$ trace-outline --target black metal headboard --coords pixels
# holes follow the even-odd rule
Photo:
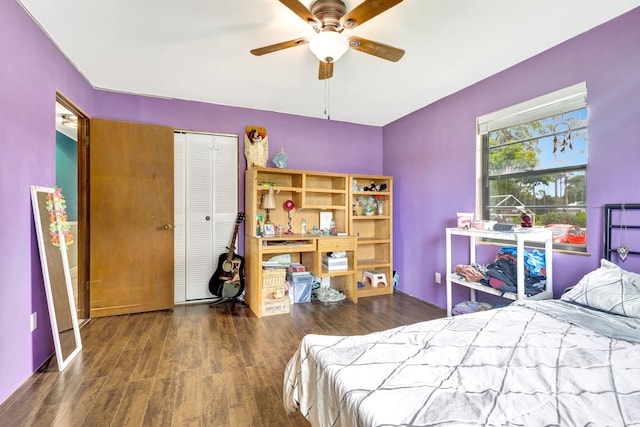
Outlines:
[[[638,245],[639,239],[637,238],[640,227],[640,204],[605,204],[605,221],[604,240],[603,257],[611,262],[612,253],[624,259],[628,255],[640,255],[640,248],[636,247],[630,247],[629,245],[634,244]],[[612,243],[613,231],[616,230],[617,240]],[[635,240],[629,236],[630,232],[636,236]],[[622,256],[621,252],[627,251],[626,255]],[[628,211],[632,211],[633,215]]]

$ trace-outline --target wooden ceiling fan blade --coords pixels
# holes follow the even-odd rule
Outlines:
[[[289,48],[306,44],[309,42],[309,39],[305,37],[296,39],[278,43],[254,49],[250,51],[253,55],[259,56],[270,53]]]
[[[403,1],[401,0],[366,0],[342,17],[340,21],[344,28],[352,29],[359,25],[360,25],[396,5]]]
[[[319,24],[319,21],[311,11],[298,0],[279,0],[283,4],[297,15],[306,22],[310,24]]]
[[[405,52],[403,49],[396,48],[388,45],[354,36],[350,36],[349,39],[350,48],[357,50],[361,52],[376,56],[380,58],[394,62],[399,61],[403,56]]]
[[[319,71],[318,76],[319,80],[330,79],[333,75],[333,69],[334,63],[332,62],[328,62],[320,61],[319,64]]]

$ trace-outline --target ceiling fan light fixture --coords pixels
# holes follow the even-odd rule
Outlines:
[[[78,118],[76,115],[70,114],[63,114],[61,117],[62,121],[61,122],[62,125],[73,128],[78,128]]]
[[[323,31],[314,36],[309,42],[309,47],[311,51],[320,61],[327,62],[336,62],[349,48],[349,42],[347,38],[340,33],[333,31]]]

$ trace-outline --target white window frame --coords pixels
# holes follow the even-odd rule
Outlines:
[[[477,218],[482,220],[483,210],[483,135],[492,131],[531,122],[542,118],[560,114],[564,112],[577,110],[587,107],[587,86],[585,81],[570,86],[490,113],[477,117],[476,130],[476,204],[475,209]]]

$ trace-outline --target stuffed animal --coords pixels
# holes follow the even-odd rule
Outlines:
[[[374,181],[372,181],[369,187],[364,187],[363,190],[366,191],[384,191],[387,187],[388,186],[384,183],[380,184],[381,185],[376,185]]]
[[[362,189],[365,191],[377,191],[375,182],[372,181],[370,185],[371,186],[365,187]]]

